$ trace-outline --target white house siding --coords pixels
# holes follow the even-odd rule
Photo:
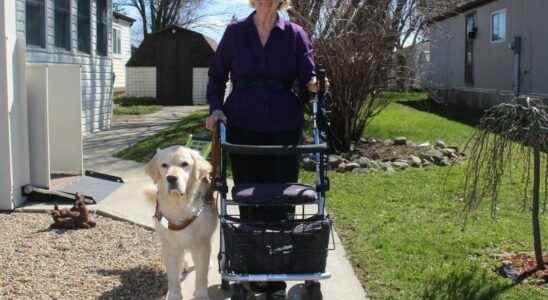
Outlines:
[[[157,92],[156,83],[156,67],[126,67],[126,92],[127,96],[132,97],[149,97],[156,98],[156,90]]]
[[[54,44],[54,0],[46,0],[46,20],[47,24],[46,39],[46,48],[31,47],[27,48],[27,63],[49,63],[78,64],[82,66],[81,82],[82,90],[81,98],[82,106],[82,131],[87,132],[93,132],[109,128],[112,109],[112,64],[111,60],[112,50],[112,33],[108,29],[108,56],[97,55],[96,50],[96,0],[91,0],[91,49],[90,54],[80,52],[77,48],[77,0],[71,0],[71,51],[56,48]],[[17,0],[17,31],[19,36],[25,37],[25,0]],[[112,14],[109,8],[107,29],[111,27],[112,19]],[[111,8],[112,0],[108,0],[107,7]]]
[[[112,58],[113,66],[113,70],[115,74],[115,78],[114,89],[121,89],[125,90],[126,86],[126,68],[125,66],[131,56],[131,23],[123,20],[119,20],[114,17],[113,24],[113,29],[116,29],[120,31],[121,39],[121,54],[114,54],[113,52]]]

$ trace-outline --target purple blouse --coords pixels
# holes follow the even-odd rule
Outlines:
[[[254,12],[244,20],[233,23],[228,26],[219,44],[209,69],[209,79],[207,89],[207,99],[210,106],[210,112],[217,109],[221,110],[227,115],[229,125],[261,132],[275,132],[302,128],[304,115],[303,110],[303,105],[297,96],[288,89],[282,89],[270,86],[248,86],[233,89],[223,104],[229,72],[231,80],[236,81],[243,79],[271,79],[286,82],[294,82],[297,78],[300,89],[305,89],[307,84],[315,74],[315,69],[312,45],[306,32],[298,25],[284,20],[279,16],[265,46],[261,44],[258,32],[253,20]]]

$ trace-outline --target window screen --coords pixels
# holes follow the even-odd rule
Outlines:
[[[506,30],[506,12],[504,11],[493,12],[491,19],[491,30],[492,34],[491,35],[491,41],[496,42],[503,41],[505,40]]]
[[[70,0],[55,0],[55,43],[56,47],[62,48],[70,51]]]
[[[97,53],[101,55],[107,55],[108,49],[107,13],[108,12],[107,5],[107,0],[97,0],[97,41]]]
[[[91,44],[90,33],[91,30],[90,25],[90,0],[78,0],[78,6],[77,10],[78,20],[78,49],[83,52],[90,53]]]
[[[34,45],[39,46],[45,48],[45,0],[26,0],[26,18],[25,22],[26,30],[26,43],[29,45]]]
[[[113,44],[112,42],[113,48],[113,53],[116,54],[121,54],[121,34],[120,30],[116,29],[113,29]]]

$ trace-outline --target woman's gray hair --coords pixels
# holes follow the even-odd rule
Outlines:
[[[278,9],[279,10],[285,9],[289,9],[291,6],[291,0],[278,0],[280,3]],[[254,7],[254,0],[249,0],[251,6]]]

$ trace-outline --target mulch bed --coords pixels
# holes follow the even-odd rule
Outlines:
[[[537,265],[534,254],[522,253],[508,253],[501,256],[502,260],[502,265],[498,270],[501,275],[512,279],[515,281],[520,281],[525,279],[534,283],[540,284],[544,284],[548,283],[548,256],[546,253],[543,257],[545,268],[544,270],[536,270]]]
[[[161,264],[160,245],[153,232],[132,224],[117,221],[96,215],[97,224],[96,228],[77,230],[50,230],[49,225],[53,222],[48,214],[20,213],[0,214],[0,298],[2,299],[162,299],[167,291],[167,278]]]

